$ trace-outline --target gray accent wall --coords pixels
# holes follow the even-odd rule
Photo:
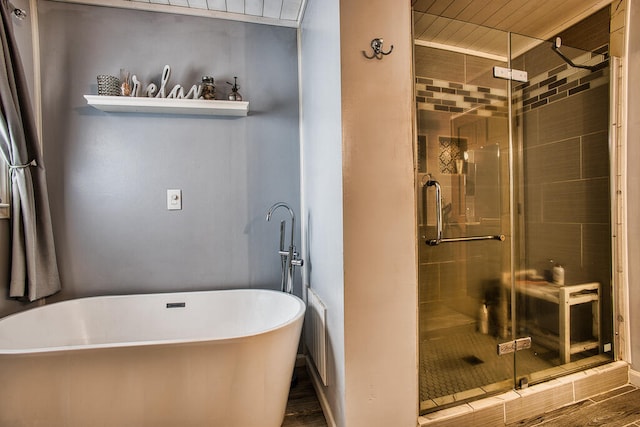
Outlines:
[[[338,0],[308,1],[301,29],[301,93],[302,115],[303,201],[304,214],[303,221],[306,243],[305,283],[309,284],[327,307],[327,329],[328,345],[327,368],[328,384],[322,392],[329,401],[337,425],[345,425],[346,420],[345,383],[345,331],[343,207],[342,109],[340,43],[340,5]]]
[[[43,1],[39,3],[42,68],[44,147],[58,260],[64,289],[54,300],[90,295],[232,288],[278,288],[280,284],[279,221],[286,218],[280,210],[269,223],[264,220],[268,208],[277,201],[286,201],[299,213],[299,162],[297,36],[295,29],[167,14]],[[83,94],[97,94],[97,74],[119,75],[120,68],[127,68],[145,84],[159,81],[165,63],[173,68],[168,86],[179,84],[188,89],[205,75],[215,76],[219,98],[227,93],[234,76],[239,76],[240,91],[250,104],[249,117],[232,118],[185,115],[106,113],[87,106]],[[182,189],[183,210],[166,210],[166,189]]]

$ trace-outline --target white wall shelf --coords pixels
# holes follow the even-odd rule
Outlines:
[[[248,112],[249,102],[243,101],[233,101],[211,100],[137,97],[113,96],[91,95],[83,95],[89,105],[106,112],[150,113],[192,115],[229,116],[247,116]]]

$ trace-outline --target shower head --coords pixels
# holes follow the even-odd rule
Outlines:
[[[553,48],[556,49],[560,48],[562,44],[562,42],[561,37],[556,37],[554,41]]]

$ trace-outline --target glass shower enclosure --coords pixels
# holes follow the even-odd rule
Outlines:
[[[476,38],[487,40],[487,53],[446,47],[436,39],[429,41],[429,29],[469,25],[419,13],[414,14],[415,41],[415,85],[417,122],[416,161],[416,192],[418,201],[420,408],[423,413],[515,388],[519,388],[609,361],[613,356],[612,322],[609,133],[609,72],[608,39],[584,49],[480,27],[471,29]]]

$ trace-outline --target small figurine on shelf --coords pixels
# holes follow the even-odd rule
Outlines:
[[[131,96],[132,89],[131,88],[131,83],[130,72],[125,69],[120,69],[121,94],[123,96]]]
[[[202,76],[202,83],[201,96],[206,100],[215,100],[215,92],[214,77],[210,76]]]
[[[240,93],[238,91],[239,87],[237,84],[237,77],[234,77],[234,83],[227,82],[227,84],[232,85],[231,92],[228,96],[228,100],[233,101],[242,101],[242,97]]]

